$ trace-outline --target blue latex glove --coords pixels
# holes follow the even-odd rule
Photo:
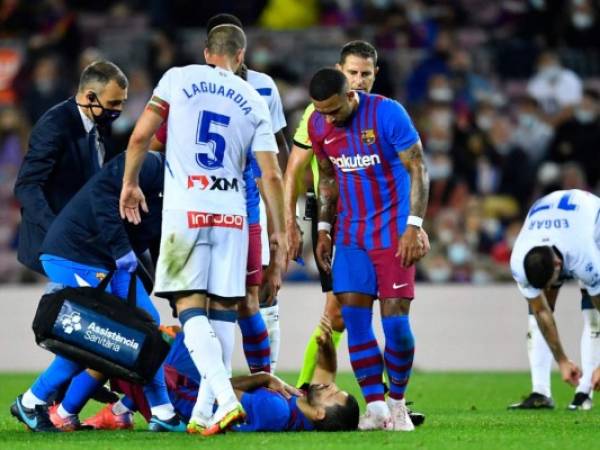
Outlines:
[[[116,260],[116,264],[117,270],[122,270],[131,273],[135,271],[137,267],[137,258],[135,252],[132,250],[127,253],[121,257]]]
[[[295,262],[301,266],[305,266],[305,262],[302,257],[302,256],[297,257],[299,258],[294,259]]]

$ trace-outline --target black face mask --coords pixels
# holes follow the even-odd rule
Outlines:
[[[94,122],[100,127],[105,129],[110,127],[110,126],[115,120],[119,118],[121,111],[113,109],[105,108],[101,103],[98,97],[95,93],[88,94],[88,99],[91,103],[95,100],[98,104],[93,104],[83,105],[79,104],[79,106],[90,108],[90,111],[94,119]],[[103,111],[99,115],[95,115],[93,108],[99,108]]]

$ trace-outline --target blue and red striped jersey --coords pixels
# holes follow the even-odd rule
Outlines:
[[[336,242],[369,250],[387,248],[396,244],[398,237],[404,232],[410,204],[410,177],[399,157],[398,153],[408,149],[419,140],[419,136],[405,109],[397,102],[386,97],[358,92],[359,98],[358,108],[343,127],[328,124],[325,117],[316,111],[311,116],[308,123],[308,131],[315,155],[320,159],[328,158],[334,164],[339,190]]]

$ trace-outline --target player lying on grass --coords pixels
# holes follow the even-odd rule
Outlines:
[[[527,300],[539,327],[559,367],[563,380],[574,386],[578,384],[582,374],[578,366],[568,358],[562,346],[553,314],[553,308],[560,286],[560,281],[566,277],[577,279],[590,296],[593,305],[600,310],[600,223],[598,219],[600,212],[600,198],[580,190],[561,190],[547,195],[535,202],[531,208],[515,243],[510,262],[513,276],[522,294]]]
[[[356,399],[349,393],[341,390],[335,385],[336,363],[336,352],[333,344],[331,322],[327,317],[322,317],[320,324],[321,334],[315,338],[318,346],[317,365],[314,375],[308,388],[304,393],[288,385],[279,379],[267,373],[261,373],[232,378],[232,382],[236,395],[247,413],[246,422],[232,429],[241,432],[258,431],[307,431],[311,430],[334,431],[356,430],[358,424],[359,408]],[[183,342],[183,333],[178,331],[172,334],[172,347],[164,363],[169,396],[179,414],[186,419],[191,416],[200,383],[200,377]],[[118,414],[113,405],[108,405],[94,416],[83,422],[97,429],[130,429],[133,425],[132,412]],[[135,403],[139,411],[148,419],[149,414],[147,401],[140,386],[118,381],[112,384],[127,395],[129,403]]]

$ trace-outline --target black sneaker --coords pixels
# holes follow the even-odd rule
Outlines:
[[[508,406],[508,410],[523,409],[554,409],[555,407],[554,401],[550,397],[534,392],[532,392],[529,396],[519,403],[515,403]]]
[[[13,403],[10,408],[11,415],[21,422],[25,424],[29,430],[36,432],[57,432],[61,431],[54,426],[50,420],[47,405],[36,405],[35,408],[27,408],[22,405],[22,395],[19,395]]]
[[[593,405],[592,400],[588,394],[581,392],[577,392],[574,397],[573,401],[568,405],[567,409],[573,411],[580,410],[584,410],[586,411],[591,409]]]

